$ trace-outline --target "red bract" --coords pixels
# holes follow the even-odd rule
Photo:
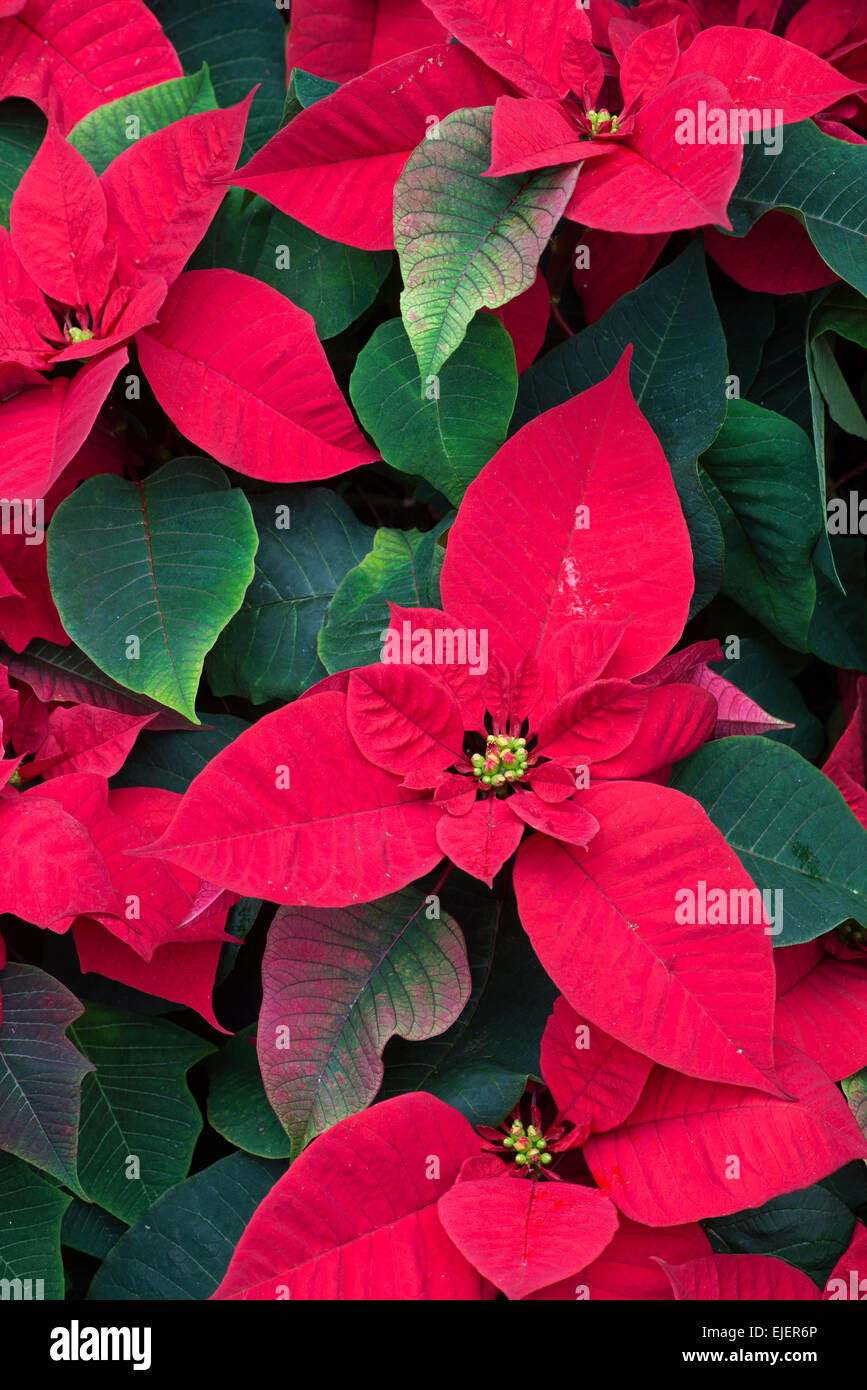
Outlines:
[[[55,118],[65,134],[94,107],[184,74],[177,56],[152,12],[139,0],[28,0],[20,3],[4,6],[0,20],[0,98],[15,96],[29,98]]]
[[[678,1265],[658,1261],[670,1283],[675,1299],[691,1301],[734,1300],[738,1301],[779,1300],[817,1301],[862,1300],[867,1282],[867,1233],[857,1225],[849,1248],[841,1256],[821,1291],[806,1274],[776,1258],[757,1254],[712,1254]]]
[[[577,1018],[561,999],[543,1037],[542,1068],[546,1083],[568,1097],[568,1115],[539,1107],[536,1086],[498,1131],[481,1126],[479,1143],[456,1111],[424,1093],[403,1095],[332,1127],[296,1161],[253,1215],[215,1298],[391,1298],[390,1269],[405,1270],[402,1297],[435,1298],[439,1280],[454,1281],[456,1252],[510,1298],[671,1297],[657,1271],[680,1261],[679,1249],[698,1272],[710,1249],[695,1221],[760,1203],[825,1176],[851,1157],[867,1154],[867,1146],[838,1090],[802,1055],[783,1047],[781,1066],[800,1098],[772,1099],[743,1088],[711,1087],[654,1067],[645,1059],[629,1058],[613,1039]],[[339,1222],[321,1223],[326,1174]],[[371,1247],[371,1258],[348,1260],[348,1250],[358,1240]],[[599,1186],[594,1188],[577,1146],[593,1130],[585,1151]],[[391,1194],[387,1232],[381,1228],[384,1192]],[[764,1143],[770,1125],[775,1138],[772,1155]],[[487,1283],[463,1296],[485,1297]],[[383,1151],[391,1158],[391,1177],[380,1160]],[[443,1228],[453,1244],[443,1247]]]
[[[660,661],[683,628],[692,587],[689,540],[665,458],[630,395],[626,357],[608,380],[534,420],[504,445],[469,489],[451,532],[441,581],[445,611],[393,609],[381,662],[330,680],[294,705],[267,716],[223,752],[194,780],[168,830],[150,850],[234,891],[288,903],[334,906],[381,897],[431,869],[442,855],[490,885],[529,828],[535,831],[519,851],[515,882],[521,918],[546,969],[575,1007],[630,1046],[685,1072],[776,1090],[771,1053],[772,963],[763,917],[707,930],[675,922],[675,893],[683,884],[702,877],[724,891],[748,894],[753,886],[735,855],[695,801],[641,780],[687,754],[710,737],[729,684],[713,676],[714,694],[694,683],[701,658],[718,654],[715,646]],[[747,700],[743,712],[768,718]]]
[[[338,82],[344,82],[398,56],[444,40],[446,36],[442,27],[421,0],[401,0],[397,6],[387,0],[294,0],[286,49],[287,69],[298,68]]]

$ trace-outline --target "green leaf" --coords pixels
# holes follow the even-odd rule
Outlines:
[[[621,299],[598,321],[533,364],[521,378],[512,432],[547,409],[562,403],[608,377],[631,343],[630,384],[638,405],[658,437],[668,462],[690,532],[697,585],[690,610],[691,616],[712,599],[723,581],[723,543],[719,523],[700,481],[695,459],[710,445],[726,418],[726,341],[710,289],[702,246],[696,240],[679,258]]]
[[[343,580],[329,605],[326,623],[320,632],[318,642],[319,655],[327,671],[332,674],[379,660],[382,649],[381,634],[389,623],[389,602],[408,607],[439,607],[439,577],[445,553],[436,543],[438,535],[452,520],[447,518],[431,531],[379,529],[375,532],[373,549]]]
[[[422,393],[464,338],[467,326],[477,309],[502,306],[532,285],[541,254],[564,209],[576,181],[576,166],[563,166],[538,173],[491,178],[482,177],[490,162],[493,106],[453,112],[435,126],[435,137],[424,139],[411,154],[394,188],[394,231],[405,287],[401,297],[401,313],[421,371]]]
[[[740,397],[747,396],[759,370],[764,349],[774,330],[776,316],[773,296],[746,290],[727,278],[714,288],[714,295],[726,340],[730,374],[736,375]]]
[[[31,1299],[62,1300],[64,1296],[64,1278],[60,1244],[61,1222],[72,1197],[45,1180],[28,1164],[7,1153],[0,1153],[0,1281],[29,1280],[20,1287],[7,1290],[5,1282],[0,1289],[0,1302],[27,1297]]]
[[[782,892],[782,928],[771,935],[774,946],[785,946],[814,939],[851,917],[867,925],[867,835],[831,781],[792,749],[763,737],[728,738],[708,743],[675,767],[669,784],[697,800],[740,858],[757,887],[772,892],[768,901],[779,928],[776,891]]]
[[[760,1254],[780,1259],[804,1272],[822,1288],[851,1241],[855,1223],[854,1215],[841,1200],[821,1186],[814,1186],[773,1199],[760,1208],[745,1210],[734,1215],[713,1219],[702,1223],[715,1251],[738,1254]]]
[[[867,1136],[867,1067],[842,1082],[843,1090],[852,1113],[863,1133]]]
[[[190,76],[172,79],[97,107],[80,120],[66,137],[92,166],[98,175],[102,174],[115,157],[127,149],[132,141],[145,137],[186,116],[217,108],[217,104],[206,62],[200,71]],[[139,124],[130,125],[131,118]]]
[[[52,593],[66,631],[101,669],[121,684],[173,708],[197,723],[195,699],[205,655],[237,608],[252,577],[257,535],[245,494],[231,487],[221,468],[205,458],[183,458],[166,464],[142,483],[104,474],[87,480],[58,507],[47,536],[48,570]]]
[[[293,68],[290,72],[283,112],[283,121],[284,125],[302,111],[337,90],[341,83],[307,72],[300,68]]]
[[[13,195],[24,173],[32,161],[44,137],[47,126],[46,116],[30,101],[22,99],[6,99],[0,105],[0,223],[8,229],[10,208]]]
[[[812,415],[805,349],[809,306],[805,297],[782,298],[777,304],[775,329],[764,346],[759,370],[746,396],[758,405],[787,417],[809,433],[812,425]]]
[[[247,1152],[271,1159],[289,1159],[291,1144],[268,1101],[260,1073],[256,1047],[256,1026],[252,1025],[233,1036],[208,1062],[209,1088],[207,1107],[209,1124],[230,1143]]]
[[[105,1301],[207,1300],[221,1282],[235,1248],[255,1210],[287,1166],[237,1152],[190,1177],[162,1196],[110,1250],[91,1283],[87,1299]]]
[[[381,1052],[393,1034],[420,1040],[442,1033],[456,1020],[471,991],[464,939],[456,921],[441,909],[437,896],[424,897],[417,888],[407,888],[371,903],[336,909],[280,907],[270,928],[262,967],[263,997],[256,1046],[266,1093],[296,1152],[336,1122],[362,1109],[374,1099],[382,1079]]]
[[[116,1217],[131,1225],[161,1194],[186,1176],[202,1125],[201,1113],[185,1082],[188,1069],[214,1050],[212,1045],[169,1022],[90,1004],[70,1031],[72,1039],[96,1069],[83,1083],[79,1160],[80,1182],[90,1198]]]
[[[258,705],[273,699],[289,702],[326,674],[317,651],[317,639],[329,605],[342,580],[372,549],[374,529],[361,523],[347,505],[329,489],[317,488],[295,492],[273,491],[255,495],[250,501],[258,538],[254,575],[240,608],[221,635],[208,659],[207,672],[211,688],[216,695],[239,695]]]
[[[249,114],[239,165],[249,159],[279,128],[285,93],[285,26],[281,13],[270,0],[214,0],[206,6],[191,6],[188,0],[151,0],[150,6],[175,48],[185,70],[198,71],[203,62],[207,63],[217,100],[222,107],[236,104],[246,97],[255,84],[260,84]]]
[[[459,1019],[441,1036],[418,1043],[394,1039],[385,1050],[385,1077],[378,1099],[417,1090],[428,1091],[461,1111],[472,1124],[498,1125],[520,1099],[529,1075],[541,1076],[539,1056],[541,1036],[558,992],[543,971],[511,906],[504,907],[479,885],[463,878],[458,884],[447,883],[442,900],[466,923],[466,938],[473,985],[472,995]]]
[[[362,425],[371,434],[385,461],[401,471],[422,476],[454,506],[459,504],[467,487],[504,441],[517,394],[517,375],[514,350],[509,334],[494,317],[482,313],[469,322],[465,338],[442,369],[436,383],[428,387],[420,400],[418,363],[400,318],[381,324],[362,351],[350,381],[350,394]]]
[[[111,787],[156,787],[184,794],[193,778],[224,748],[249,727],[248,722],[235,716],[204,713],[201,729],[166,731],[140,736],[124,765],[110,781]]]
[[[736,233],[743,236],[761,215],[772,208],[783,208],[801,213],[807,230],[820,255],[837,274],[864,293],[867,289],[867,148],[825,135],[812,121],[786,126],[780,152],[768,159],[759,144],[745,143],[741,173],[727,210]]]
[[[65,1036],[65,1028],[82,1013],[82,1005],[62,984],[34,966],[9,962],[2,973],[3,1016],[0,1028],[0,1148],[53,1175],[79,1196],[86,1197],[76,1173],[82,1078],[93,1068]]]
[[[313,316],[318,337],[325,340],[343,331],[371,306],[393,262],[392,252],[368,252],[328,240],[282,213],[259,197],[252,197],[243,189],[231,188],[190,263],[193,268],[228,267],[263,281]]]
[[[814,303],[807,320],[807,361],[812,423],[823,506],[826,511],[826,408],[837,425],[856,437],[867,438],[867,422],[838,365],[833,350],[838,335],[867,348],[867,300],[846,285],[835,285]],[[835,570],[830,538],[825,531],[815,560],[824,574],[836,582],[840,579]]]
[[[836,585],[821,572],[817,572],[817,595],[815,609],[809,630],[809,649],[830,665],[862,671],[867,670],[867,568],[863,538],[859,536],[833,536],[829,537],[835,565],[846,591],[842,595]]]
[[[714,669],[734,684],[764,709],[796,727],[768,731],[763,737],[792,747],[811,762],[819,757],[824,747],[825,739],[824,729],[819,719],[809,712],[795,684],[786,675],[782,659],[777,653],[753,638],[740,638],[740,656],[714,663]]]
[[[724,427],[701,461],[715,488],[708,490],[722,525],[726,551],[723,590],[766,625],[784,643],[799,650],[807,649],[807,635],[817,593],[811,556],[825,525],[813,449],[808,437],[792,421],[744,400],[731,400]]]
[[[117,1241],[128,1229],[126,1225],[93,1203],[86,1203],[77,1198],[73,1198],[63,1217],[61,1229],[61,1244],[69,1248],[86,1254],[101,1261]]]

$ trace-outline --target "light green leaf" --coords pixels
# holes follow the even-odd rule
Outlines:
[[[184,117],[217,108],[217,103],[206,63],[200,71],[190,76],[173,79],[97,107],[81,119],[66,137],[92,166],[100,176],[116,156],[128,148],[131,142],[147,136]]]
[[[318,637],[319,656],[330,674],[378,661],[382,651],[381,634],[389,623],[389,602],[408,607],[439,607],[439,577],[445,553],[436,543],[438,536],[452,520],[447,518],[431,531],[424,534],[414,529],[400,530],[381,528],[375,533],[373,550],[343,579],[329,606],[327,620]]]
[[[252,576],[257,536],[248,502],[241,490],[231,488],[223,471],[206,458],[175,459],[142,482],[106,475],[90,478],[56,510],[47,536],[48,567],[52,593],[66,631],[103,671],[121,684],[177,710],[196,723],[195,699],[205,655],[239,606]]]
[[[533,285],[540,256],[565,207],[578,175],[574,164],[536,173],[493,178],[482,177],[490,162],[493,106],[455,111],[438,123],[436,138],[423,140],[410,156],[396,184],[394,200],[394,231],[405,287],[400,299],[402,316],[419,363],[423,392],[461,342],[476,309],[503,305]]]

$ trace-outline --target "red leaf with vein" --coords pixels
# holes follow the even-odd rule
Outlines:
[[[443,1226],[454,1243],[479,1272],[512,1299],[521,1298],[576,1271],[594,1260],[609,1244],[617,1229],[617,1210],[608,1197],[589,1187],[522,1180],[509,1175],[499,1178],[485,1178],[459,1182],[439,1199],[438,1210]]]
[[[672,683],[652,689],[637,732],[629,746],[619,753],[594,765],[594,775],[605,778],[637,778],[668,766],[692,753],[713,735],[717,716],[717,704],[712,694],[693,685]]]
[[[864,84],[850,81],[828,63],[787,40],[759,30],[745,30],[727,26],[716,26],[699,33],[679,61],[678,74],[708,75],[722,82],[735,106],[762,110],[764,128],[774,126],[776,110],[782,111],[781,122],[797,122],[815,115],[843,97],[860,93]]]
[[[669,789],[636,782],[599,784],[580,794],[579,803],[596,817],[602,827],[585,851],[535,835],[520,850],[513,873],[520,918],[546,971],[578,1012],[635,1050],[686,1073],[735,1082],[777,1092],[771,1049],[774,981],[770,939],[761,923],[713,927],[682,925],[675,920],[677,890],[700,879],[725,891],[753,888],[739,860],[696,802]]]
[[[69,708],[60,707],[49,713],[47,737],[36,753],[35,760],[22,769],[22,779],[28,781],[35,777],[53,778],[72,772],[96,773],[106,777],[112,776],[121,768],[141,729],[153,720],[153,714],[136,716],[85,705]]]
[[[33,280],[45,294],[67,305],[83,307],[90,302],[92,284],[105,243],[107,222],[106,199],[97,176],[84,158],[50,123],[43,141],[17,188],[10,207],[10,229],[18,256]]]
[[[709,1242],[698,1222],[662,1228],[640,1225],[621,1215],[617,1232],[601,1256],[577,1275],[538,1291],[528,1301],[555,1300],[574,1302],[580,1293],[592,1301],[671,1301],[673,1296],[670,1284],[660,1266],[660,1262],[680,1263],[699,1258],[711,1251]]]
[[[295,67],[342,83],[398,56],[446,39],[446,32],[421,0],[293,0],[291,26],[288,37],[286,57],[289,70]]]
[[[812,242],[804,226],[795,217],[774,209],[759,219],[743,238],[728,236],[711,227],[704,229],[705,248],[715,262],[734,280],[746,289],[760,293],[792,294],[810,292],[836,282],[839,277],[824,262]]]
[[[200,270],[184,273],[170,289],[156,326],[136,335],[140,359],[159,402],[183,434],[220,461],[250,476],[275,481],[297,481],[330,477],[379,457],[364,440],[334,379],[311,316],[261,281],[229,270]]]
[[[49,384],[23,391],[4,402],[0,408],[0,473],[6,495],[27,498],[42,498],[86,440],[115,378],[128,359],[127,348],[117,347],[85,365],[71,378],[56,378]]]
[[[449,32],[493,69],[530,96],[551,97],[566,95],[567,85],[560,75],[560,54],[571,28],[589,34],[589,20],[574,0],[426,0],[427,5]]]
[[[0,860],[4,867],[4,880],[0,889],[0,908],[38,926],[59,932],[65,931],[76,913],[120,912],[121,905],[101,858],[86,828],[72,815],[60,809],[55,801],[31,794],[26,799],[16,796],[0,801]]]
[[[776,1028],[778,1035],[807,1054],[836,1082],[848,1077],[867,1064],[867,963],[863,958],[839,959],[826,951],[820,938],[810,942],[777,949],[773,952],[778,981]]]
[[[650,235],[698,227],[710,223],[730,228],[726,208],[742,167],[742,147],[740,141],[722,144],[680,143],[676,137],[680,126],[677,112],[695,109],[700,101],[727,112],[732,104],[725,86],[712,78],[697,73],[679,77],[636,112],[632,133],[609,158],[592,160],[583,167],[565,216],[590,227],[608,231]]]
[[[223,180],[234,169],[241,147],[252,94],[243,101],[225,110],[205,111],[185,117],[129,145],[109,165],[100,179],[108,207],[108,237],[118,239],[118,281],[127,281],[139,270],[159,275],[170,285],[177,278],[207,228],[226,192]]]
[[[506,84],[471,53],[455,44],[439,44],[395,59],[352,81],[301,113],[280,131],[230,180],[261,195],[278,208],[328,238],[371,250],[393,248],[393,188],[411,152],[426,137],[430,113],[441,119],[458,108],[491,105],[506,89]]]
[[[212,1298],[267,1300],[288,1296],[293,1300],[477,1300],[494,1296],[492,1289],[456,1248],[441,1225],[436,1202],[455,1180],[463,1160],[479,1152],[479,1140],[466,1120],[455,1110],[427,1093],[401,1095],[341,1122],[300,1155],[256,1210],[235,1251],[226,1275]]]
[[[15,96],[27,97],[49,113],[53,110],[64,133],[92,109],[118,98],[184,75],[178,57],[152,12],[139,0],[34,0],[28,0],[13,17],[0,20],[0,97]]]
[[[630,1117],[614,1131],[590,1137],[583,1152],[597,1181],[627,1216],[648,1224],[669,1224],[730,1214],[818,1182],[852,1159],[867,1157],[867,1145],[841,1093],[814,1062],[787,1044],[777,1043],[776,1059],[781,1082],[797,1100],[784,1100],[741,1087],[699,1080],[656,1067]],[[731,1159],[738,1159],[737,1178]]]
[[[399,888],[433,868],[443,854],[435,840],[435,826],[442,813],[425,792],[401,791],[398,778],[364,760],[346,728],[346,698],[336,692],[317,695],[264,717],[216,756],[192,783],[167,831],[146,851],[182,865],[211,882],[278,903],[336,906],[374,899]]]
[[[660,1266],[668,1277],[676,1301],[819,1301],[819,1290],[807,1274],[777,1258],[760,1254],[712,1254],[682,1265],[672,1265],[660,1260]]]
[[[583,393],[535,418],[504,444],[467,491],[450,536],[441,579],[443,606],[466,626],[490,628],[490,646],[503,660],[516,664],[526,652],[538,653],[564,626],[578,619],[630,620],[605,674],[633,676],[657,662],[682,634],[693,586],[691,547],[669,467],[654,434],[636,406],[628,384],[628,351],[610,377]]]
[[[578,1128],[586,1128],[588,1133],[612,1129],[625,1120],[637,1102],[653,1066],[653,1061],[629,1048],[577,1014],[561,995],[556,1001],[541,1040],[541,1063],[542,1073],[562,1115]]]
[[[354,670],[350,676],[347,697],[347,724],[360,750],[371,762],[396,774],[436,774],[463,757],[463,726],[459,706],[447,688],[417,667],[400,664],[377,664]]]
[[[475,801],[468,813],[458,816],[443,814],[436,825],[436,840],[442,854],[446,855],[457,867],[492,886],[494,877],[519,846],[525,828],[524,823],[511,809],[509,800],[500,800],[494,796]]]

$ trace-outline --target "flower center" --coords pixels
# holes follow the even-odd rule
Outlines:
[[[586,115],[594,135],[598,135],[604,127],[608,126],[606,134],[616,134],[619,127],[619,116],[611,114],[608,110],[604,108],[598,111],[594,110],[587,111]]]
[[[520,1168],[547,1166],[552,1162],[552,1156],[547,1151],[547,1144],[540,1130],[532,1124],[525,1127],[521,1121],[516,1120],[511,1126],[509,1135],[503,1139],[503,1146],[514,1154],[514,1162]]]
[[[517,738],[504,735],[488,735],[485,754],[476,753],[471,758],[473,774],[484,786],[500,786],[525,776],[528,758],[525,738],[521,737]]]
[[[85,342],[93,339],[94,335],[90,329],[73,326],[68,327],[68,338],[73,343]]]
[[[867,945],[867,929],[852,919],[837,926],[836,931],[838,938],[849,946],[856,947]]]

